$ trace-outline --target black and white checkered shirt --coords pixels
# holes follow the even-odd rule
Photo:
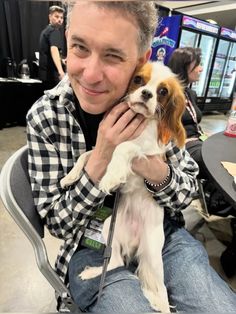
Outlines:
[[[97,207],[103,203],[105,196],[89,178],[86,172],[82,172],[80,179],[67,190],[63,190],[60,185],[60,181],[71,169],[75,164],[79,156],[86,151],[85,138],[76,116],[73,91],[66,76],[55,88],[49,91],[32,106],[27,115],[27,136],[29,151],[29,171],[35,204],[40,215],[45,221],[51,234],[65,241],[61,249],[56,262],[56,270],[65,282],[69,262],[78,245],[82,235],[92,214]],[[155,199],[160,205],[165,207],[172,218],[179,216],[180,210],[185,208],[191,201],[191,194],[196,191],[196,176],[198,172],[198,166],[184,149],[179,149],[170,142],[167,151],[167,159],[172,171],[172,178],[170,184],[155,195]]]

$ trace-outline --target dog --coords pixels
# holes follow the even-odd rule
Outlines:
[[[153,309],[168,313],[170,309],[167,292],[164,282],[164,274],[162,256],[162,250],[164,243],[164,232],[163,228],[164,210],[159,206],[145,186],[144,179],[134,173],[131,168],[133,157],[146,158],[146,155],[165,155],[166,144],[171,140],[175,141],[177,146],[182,147],[185,142],[185,132],[180,119],[185,109],[185,99],[182,84],[166,65],[155,62],[149,62],[137,70],[131,81],[128,94],[125,99],[132,110],[145,116],[147,120],[147,125],[141,135],[136,139],[119,144],[115,149],[105,174],[99,183],[99,189],[108,194],[120,186],[121,196],[119,202],[115,227],[112,243],[112,252],[107,271],[129,263],[135,257],[138,263],[136,273],[140,281],[143,292]],[[80,156],[75,166],[60,182],[63,188],[78,180],[80,172],[85,164],[90,152],[86,153]],[[87,266],[79,275],[83,281],[101,275],[102,267],[91,267]],[[102,234],[107,241],[111,216],[104,221]]]

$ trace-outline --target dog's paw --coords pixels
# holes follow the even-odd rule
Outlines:
[[[87,266],[79,275],[79,276],[82,280],[86,280],[97,277],[97,276],[101,275],[102,271],[102,267],[91,267]]]
[[[115,175],[105,174],[103,178],[101,180],[99,184],[99,189],[103,192],[107,194],[110,194],[112,190],[114,190],[121,185],[121,184],[126,182],[126,178],[122,178],[117,174]]]
[[[63,189],[73,184],[75,180],[75,178],[73,178],[68,175],[66,176],[65,177],[61,179],[60,184]]]
[[[81,163],[77,163],[72,169],[65,177],[60,180],[60,184],[62,188],[65,188],[72,185],[74,183],[79,179],[82,168],[80,164]]]
[[[161,293],[161,291],[158,292],[158,294],[152,292],[152,291],[145,289],[143,289],[143,292],[145,296],[148,300],[152,308],[156,310],[156,311],[160,311],[163,313],[170,313],[170,308],[167,295],[166,293]]]

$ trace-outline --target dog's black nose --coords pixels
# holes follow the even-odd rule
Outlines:
[[[142,91],[142,95],[141,95],[144,101],[145,99],[146,101],[153,97],[153,95],[149,90],[145,89],[143,90]]]

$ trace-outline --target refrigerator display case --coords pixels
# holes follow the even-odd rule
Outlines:
[[[232,96],[233,90],[235,84],[236,70],[236,43],[231,43],[229,49],[228,57],[226,63],[225,69],[222,81],[220,87],[219,97],[224,98],[229,98]]]
[[[236,65],[236,33],[233,31],[190,16],[178,14],[166,17],[163,17],[159,23],[152,45],[152,50],[151,60],[156,61],[161,61],[167,64],[173,50],[179,47],[183,47],[188,46],[201,48],[202,54],[202,63],[203,69],[199,81],[192,84],[191,88],[196,91],[198,104],[202,111],[209,111],[216,110],[226,112],[230,109],[233,95],[233,91],[235,87]],[[160,50],[162,53],[162,59],[159,58]]]
[[[207,89],[208,79],[210,75],[210,70],[213,63],[214,52],[216,46],[217,38],[207,35],[202,35],[199,41],[198,47],[201,48],[202,53],[201,64],[203,68],[199,81],[192,84],[192,89],[196,91],[198,98],[198,102],[202,104],[205,102],[205,97]]]
[[[219,105],[228,103],[229,108],[232,102],[235,87],[236,71],[236,32],[222,27],[220,32],[220,36],[216,52],[215,58],[209,84],[206,101],[210,103],[217,101]]]

